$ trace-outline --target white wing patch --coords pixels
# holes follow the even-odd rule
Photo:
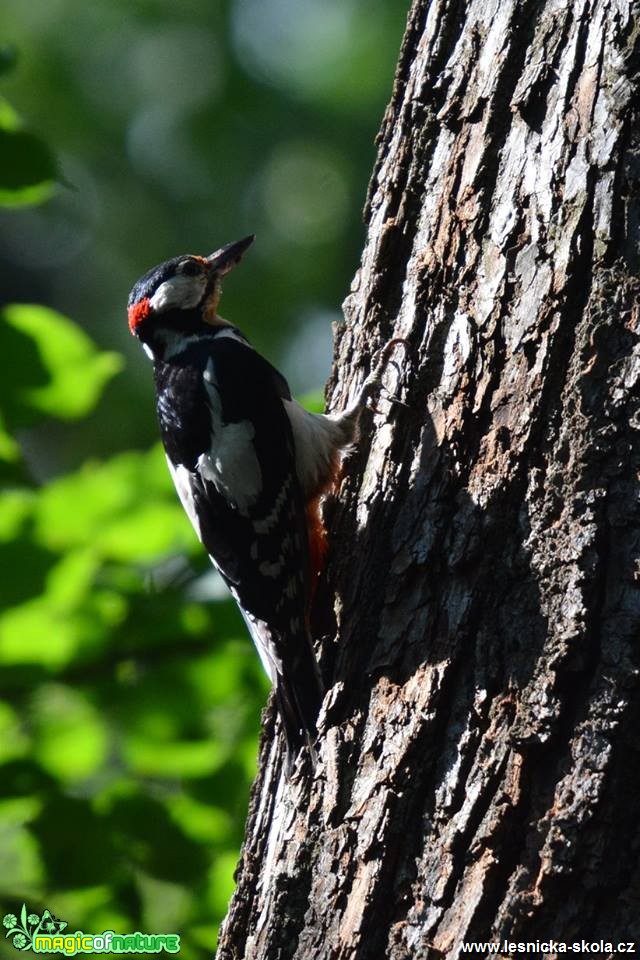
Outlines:
[[[197,463],[201,476],[214,484],[219,493],[242,514],[246,515],[259,498],[262,488],[262,472],[253,441],[256,432],[253,425],[248,419],[233,423],[225,423],[222,418],[222,404],[216,383],[213,365],[210,360],[204,372],[204,380],[212,418],[212,438],[211,451],[201,454]]]
[[[220,494],[241,513],[246,515],[258,499],[262,488],[262,473],[252,440],[255,433],[253,426],[249,421],[241,421],[237,423],[226,424],[217,430],[215,436],[215,453],[206,453],[201,455],[197,462],[199,471],[203,478],[213,483]]]

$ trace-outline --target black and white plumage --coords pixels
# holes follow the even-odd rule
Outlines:
[[[323,535],[318,503],[337,475],[342,451],[353,441],[366,390],[349,410],[338,416],[309,414],[292,399],[285,378],[252,348],[240,331],[216,315],[222,277],[237,263],[254,237],[249,237],[206,257],[188,256],[175,258],[146,273],[133,288],[128,303],[129,327],[153,360],[160,431],[176,490],[197,534],[236,599],[274,688],[291,760],[304,740],[312,741],[323,692],[309,632],[309,611],[313,582],[321,559]]]

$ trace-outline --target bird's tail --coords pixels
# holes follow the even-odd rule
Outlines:
[[[282,670],[278,675],[275,682],[275,696],[285,738],[287,751],[287,766],[290,771],[303,744],[308,745],[313,756],[313,744],[317,731],[317,721],[323,697],[323,688],[309,633],[305,630],[305,635],[296,640],[295,649],[282,665]]]
[[[316,735],[318,717],[324,693],[318,665],[314,655],[312,642],[308,626],[303,626],[300,635],[284,639],[268,627],[264,622],[245,616],[245,620],[264,667],[273,684],[276,703],[286,742],[288,771],[290,771],[302,746],[306,744],[311,748]]]

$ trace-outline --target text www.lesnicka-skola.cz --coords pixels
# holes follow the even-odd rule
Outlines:
[[[625,941],[613,942],[602,939],[594,941],[583,939],[579,941],[567,942],[550,939],[545,940],[525,941],[514,941],[506,940],[495,942],[480,942],[471,941],[461,943],[461,953],[482,954],[492,953],[499,954],[538,954],[542,955],[562,953],[587,954],[637,954],[636,943],[632,941]]]

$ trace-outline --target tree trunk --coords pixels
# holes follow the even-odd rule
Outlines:
[[[640,795],[638,661],[640,630],[639,386],[640,146],[640,10],[626,0],[418,0],[413,4],[367,203],[368,240],[338,334],[331,407],[341,408],[365,376],[376,350],[393,336],[405,338],[387,372],[389,392],[367,416],[360,444],[348,462],[337,501],[330,506],[331,552],[316,617],[327,687],[315,771],[307,764],[288,781],[282,771],[282,748],[268,714],[236,890],[220,939],[218,960],[457,957],[470,941],[618,941],[640,940]]]

